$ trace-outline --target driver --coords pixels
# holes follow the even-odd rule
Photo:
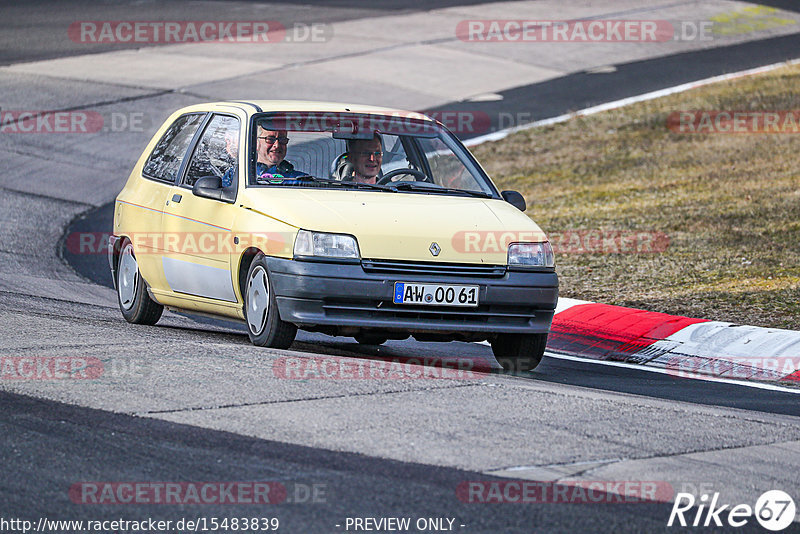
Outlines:
[[[351,140],[348,145],[348,154],[347,159],[352,165],[352,170],[348,176],[343,176],[341,179],[363,183],[375,184],[381,169],[383,154],[383,142],[380,134],[376,132],[372,139],[364,140]]]

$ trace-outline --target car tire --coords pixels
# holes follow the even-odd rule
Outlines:
[[[491,343],[493,353],[498,361],[506,371],[512,370],[517,371],[530,371],[538,366],[544,354],[548,334],[499,334]]]
[[[116,284],[119,308],[127,321],[134,324],[155,325],[163,313],[163,306],[151,299],[148,293],[146,284],[139,271],[132,244],[126,237],[122,243],[117,264],[117,277]]]
[[[264,255],[260,252],[254,259],[250,265],[247,276],[244,294],[244,313],[250,339],[254,345],[282,349],[290,347],[296,335],[297,327],[293,324],[281,320],[274,293],[272,289],[268,266]]]
[[[354,336],[354,338],[359,344],[370,345],[380,345],[386,342],[389,339],[379,334],[365,333],[361,333]]]

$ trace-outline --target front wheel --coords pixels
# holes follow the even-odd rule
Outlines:
[[[499,334],[491,343],[494,355],[504,370],[527,371],[532,370],[538,366],[544,354],[548,334]]]
[[[125,239],[122,244],[117,269],[117,290],[119,307],[124,317],[128,322],[136,324],[153,325],[159,320],[163,312],[163,306],[152,300],[147,291],[146,284],[139,271],[132,244],[129,240]]]
[[[244,298],[245,302],[245,314],[250,340],[254,345],[274,348],[285,349],[291,345],[295,338],[297,329],[295,325],[281,320],[279,314],[274,293],[271,286],[269,274],[265,256],[259,253],[252,262],[248,272]]]

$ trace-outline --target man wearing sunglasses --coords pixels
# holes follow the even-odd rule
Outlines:
[[[257,153],[256,176],[258,181],[271,180],[280,180],[284,178],[295,178],[308,175],[305,173],[296,171],[291,163],[285,160],[289,139],[285,130],[266,130],[259,124],[257,132]]]

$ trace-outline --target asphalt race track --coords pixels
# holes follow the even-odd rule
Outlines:
[[[71,234],[110,231],[113,200],[145,143],[171,110],[191,103],[259,94],[267,87],[280,98],[346,99],[406,108],[487,113],[495,130],[503,117],[515,117],[515,125],[699,79],[797,58],[800,32],[790,24],[709,43],[667,43],[662,48],[603,46],[581,49],[495,49],[452,38],[452,21],[476,18],[615,18],[696,20],[749,7],[744,2],[655,2],[645,8],[628,0],[583,3],[442,1],[415,8],[399,2],[191,2],[74,2],[0,3],[0,110],[97,110],[105,116],[142,117],[141,125],[93,134],[0,134],[0,316],[3,356],[85,358],[102,363],[107,372],[94,380],[0,380],[0,450],[4,483],[0,489],[0,532],[21,532],[1,520],[59,520],[279,518],[279,532],[347,532],[348,518],[439,519],[459,532],[665,532],[676,493],[719,494],[720,503],[754,505],[762,492],[778,489],[800,499],[800,396],[790,389],[684,379],[644,370],[548,356],[533,373],[499,374],[489,347],[482,344],[391,341],[380,347],[360,346],[354,340],[301,332],[289,351],[251,347],[243,325],[167,312],[156,327],[129,326],[118,311],[104,253],[77,253],[66,245]],[[233,51],[210,44],[86,45],[67,38],[67,26],[78,20],[217,20],[276,20],[327,25],[334,37],[322,44],[276,45],[276,52],[241,46]],[[266,481],[286,490],[282,498],[267,504],[152,504],[145,502],[87,505],[73,490],[94,483],[193,483]],[[619,503],[610,489],[595,502],[469,503],[462,490],[470,481],[500,485],[521,480],[544,482],[552,490],[590,481],[652,483],[659,487],[659,502]],[[275,371],[288,357],[304,360],[319,355],[363,362],[402,361],[419,376],[384,380],[290,380]],[[427,358],[468,361],[487,372],[453,377],[415,364]],[[422,77],[408,69],[398,76],[392,65],[412,65],[439,74],[439,59],[465,62],[461,73]],[[782,20],[800,20],[793,2],[765,2],[779,9]],[[315,72],[342,73],[344,68],[354,79],[316,77]],[[507,80],[479,74],[502,71],[515,64]],[[740,531],[764,531],[753,518]],[[464,139],[487,132],[460,132]],[[800,532],[797,521],[784,532]]]
[[[592,362],[579,362],[549,357],[534,371],[520,375],[539,380],[634,394],[666,399],[760,411],[778,414],[800,416],[800,406],[794,393],[747,388],[747,394],[741,394],[742,386],[717,382],[678,380],[674,377],[638,369],[602,367]],[[487,357],[487,347],[455,342],[451,343],[421,344],[411,340],[386,342],[381,349],[360,345],[349,338],[338,338],[300,331],[297,340],[308,344],[308,352],[315,354],[345,354],[355,357],[408,357],[432,356],[444,358],[453,353],[468,354],[476,358]],[[80,274],[98,284],[113,288],[106,257],[100,254],[79,254],[64,246],[62,252],[66,261]],[[94,232],[111,227],[113,220],[113,204],[107,204],[74,221],[68,228],[66,235]],[[247,335],[243,324],[195,316],[198,322],[238,331],[245,340]]]

